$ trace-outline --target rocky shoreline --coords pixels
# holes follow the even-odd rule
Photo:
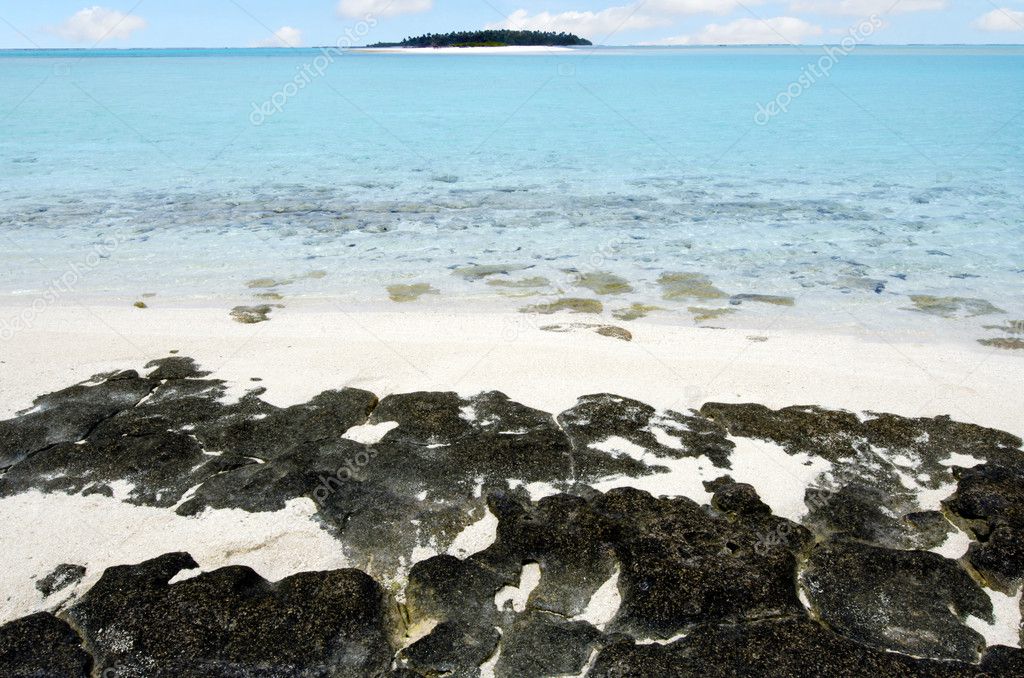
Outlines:
[[[355,388],[324,392],[304,404],[280,409],[263,401],[258,386],[235,403],[226,399],[227,385],[177,355],[149,364],[145,376],[133,371],[108,374],[37,399],[34,407],[0,424],[0,502],[30,492],[105,496],[190,517],[212,510],[278,511],[298,498],[315,504],[315,520],[334,537],[352,568],[294,574],[274,583],[237,564],[205,573],[188,553],[171,553],[137,564],[111,567],[87,587],[80,584],[91,563],[66,563],[38,574],[39,611],[0,626],[0,676],[726,676],[737,675],[991,676],[1024,674],[1022,650],[989,643],[979,628],[1001,623],[991,593],[1017,596],[1024,573],[1024,454],[1017,436],[943,417],[917,418],[800,406],[774,410],[755,404],[706,403],[698,412],[663,411],[610,393],[584,396],[557,416],[522,405],[495,391],[467,398],[444,391],[378,396]],[[822,470],[805,490],[801,516],[780,517],[763,499],[765,487],[736,481],[737,439],[757,441]],[[687,468],[701,469],[702,496],[656,496],[630,486]],[[965,552],[946,557],[958,537]],[[4,558],[19,559],[15,543]]]

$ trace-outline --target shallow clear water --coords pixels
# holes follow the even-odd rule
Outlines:
[[[0,52],[0,238],[3,242],[0,293],[31,299],[74,270],[73,292],[92,297],[162,296],[246,300],[250,278],[286,278],[321,269],[326,277],[295,279],[281,294],[388,304],[386,285],[425,281],[440,290],[432,305],[468,297],[511,304],[498,287],[452,275],[452,268],[470,263],[528,266],[509,278],[546,277],[552,282],[542,293],[585,296],[565,270],[612,272],[630,281],[634,291],[619,298],[686,310],[687,303],[664,303],[657,281],[663,272],[701,272],[725,292],[792,295],[798,308],[855,307],[895,322],[917,323],[910,294],[986,299],[1015,319],[1024,315],[1024,47],[884,48],[861,46],[812,84],[793,85],[823,55],[821,48],[614,49],[528,56],[339,54],[325,67],[316,50]],[[799,95],[774,117],[757,113],[786,90]],[[985,316],[962,321],[979,326],[1002,318]]]

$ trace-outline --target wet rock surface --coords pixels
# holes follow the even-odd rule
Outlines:
[[[993,648],[978,665],[956,662],[942,662],[916,659],[893,652],[878,651],[831,632],[808,618],[794,617],[759,621],[737,625],[706,625],[695,630],[685,638],[669,644],[638,644],[624,636],[612,637],[597,659],[587,678],[618,678],[628,676],[663,676],[675,678],[758,676],[769,678],[795,678],[801,676],[842,676],[859,677],[902,676],[926,678],[978,678],[982,676],[1012,676],[1014,667],[1020,665],[1020,651],[1012,648]]]
[[[971,546],[967,557],[973,567],[982,574],[989,585],[1006,592],[1014,590],[1024,576],[1024,464],[1003,465],[987,464],[958,471],[959,481],[955,495],[945,501],[945,505],[955,518],[975,539]]]
[[[81,631],[100,671],[111,669],[118,676],[302,675],[321,676],[377,676],[389,666],[392,653],[388,635],[388,606],[382,588],[364,573],[353,570],[297,574],[272,585],[247,567],[228,567],[172,584],[168,583],[178,572],[198,567],[188,554],[174,553],[134,566],[109,568],[84,598],[66,611],[66,616]]]
[[[255,324],[270,321],[269,314],[276,308],[282,308],[278,305],[259,304],[261,305],[249,306],[240,305],[235,307],[231,310],[230,315],[236,322],[243,324]]]
[[[51,572],[36,583],[36,589],[46,597],[62,590],[76,583],[82,579],[86,572],[86,568],[80,565],[66,564],[61,564]]]
[[[0,626],[0,675],[21,678],[37,677],[46,678],[90,678],[93,664],[92,658],[82,647],[82,640],[67,623],[48,613],[42,612]]]
[[[1022,462],[1021,439],[1005,432],[952,420],[948,415],[931,418],[910,418],[870,412],[861,417],[853,413],[802,405],[773,410],[761,405],[708,403],[699,412],[727,430],[730,435],[764,440],[778,445],[789,455],[828,460],[833,468],[809,486],[804,500],[810,512],[804,522],[823,535],[844,536],[891,548],[932,548],[942,543],[951,527],[927,518],[923,509],[936,510],[940,507],[922,507],[918,499],[921,492],[943,492],[951,495],[960,469],[988,462],[999,468],[1018,468]]]
[[[133,407],[149,394],[156,385],[152,380],[140,378],[137,372],[126,372],[99,378],[100,382],[82,384],[38,398],[31,409],[21,414],[17,419],[0,422],[0,469],[11,466],[31,455],[63,441],[76,441],[85,437],[98,425],[120,411]]]
[[[914,656],[975,662],[985,647],[984,637],[962,624],[968,615],[985,620],[992,621],[992,602],[967,573],[954,562],[934,553],[885,549],[856,543],[833,543],[817,546],[802,577],[812,604],[829,627],[862,644],[883,650],[894,648]]]
[[[119,676],[587,676],[1019,675],[1023,659],[1016,648],[989,647],[967,618],[996,622],[984,585],[1013,595],[1024,577],[1024,457],[1018,437],[943,417],[916,419],[803,407],[774,410],[758,405],[708,403],[700,411],[676,412],[612,394],[586,395],[564,413],[548,414],[491,391],[467,398],[448,391],[377,395],[357,389],[327,391],[300,405],[280,409],[262,400],[259,388],[232,402],[225,385],[182,356],[147,364],[145,371],[109,374],[38,399],[34,408],[0,424],[0,499],[29,491],[103,495],[188,516],[219,508],[273,513],[294,499],[307,499],[354,569],[297,573],[275,583],[240,565],[200,573],[188,553],[172,553],[142,563],[109,568],[96,583],[69,596],[59,607],[0,626],[0,676],[94,676],[111,669]],[[805,491],[806,512],[797,522],[772,514],[769,480],[734,481],[736,437],[773,443],[781,453],[825,468]],[[655,496],[627,485],[698,466],[706,493],[699,502],[684,496]],[[43,595],[79,585],[81,565],[65,565],[37,582]],[[930,552],[959,528],[971,541],[962,563]],[[452,550],[464,531],[490,519],[495,534],[468,550]]]

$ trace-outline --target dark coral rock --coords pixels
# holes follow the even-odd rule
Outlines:
[[[727,482],[725,483],[713,483],[714,493],[712,500],[712,506],[725,513],[735,513],[741,515],[771,515],[771,509],[761,500],[754,487],[748,484]]]
[[[967,469],[957,469],[958,487],[954,496],[944,502],[948,510],[977,541],[970,547],[968,558],[973,567],[981,573],[990,585],[1006,592],[1014,588],[1024,576],[1024,463],[1011,466],[989,464]]]
[[[299,497],[307,497],[326,505],[327,499],[342,486],[344,474],[355,470],[356,459],[371,459],[370,452],[364,445],[339,438],[334,440],[306,444],[263,463],[231,457],[221,458],[216,462],[224,472],[209,478],[176,511],[182,515],[193,515],[207,508],[240,508],[252,512],[281,510],[289,500]]]
[[[541,580],[530,599],[530,606],[570,617],[582,613],[594,593],[615,572],[614,543],[619,528],[616,522],[583,498],[567,495],[558,495],[542,499],[533,507],[492,501],[492,511],[500,518],[496,543],[478,556],[478,561],[497,571],[508,573],[509,564],[517,577],[523,564],[530,562],[540,565]]]
[[[414,520],[420,534],[430,535],[442,551],[465,527],[479,519],[486,508],[484,496],[509,494],[527,502],[528,496],[522,486],[538,482],[585,491],[586,484],[611,475],[650,473],[651,469],[631,459],[618,459],[595,449],[574,450],[551,415],[516,403],[500,393],[489,392],[465,400],[452,393],[415,393],[385,397],[370,418],[371,425],[395,421],[398,425],[372,446],[371,458],[353,474],[344,473],[342,478],[330,479],[331,493],[317,497],[322,517],[329,523],[344,526],[344,541],[358,564],[372,560],[374,567],[396,568],[422,537],[408,527]],[[509,479],[516,480],[517,490],[509,490]]]
[[[417,563],[410,572],[406,595],[406,610],[411,626],[432,621],[439,622],[431,633],[399,654],[399,663],[408,668],[415,669],[425,676],[443,675],[443,671],[451,671],[454,675],[479,676],[478,667],[494,655],[500,639],[498,629],[511,618],[511,614],[499,611],[495,604],[495,594],[505,586],[518,585],[518,569],[514,575],[510,566],[504,574],[496,572],[473,557],[463,560],[450,556],[442,555]]]
[[[203,375],[188,358],[170,358],[149,364],[155,369],[145,381],[126,373],[107,379],[116,384],[141,383],[147,391],[135,398],[129,407],[120,408],[92,426],[82,439],[57,443],[39,451],[15,466],[0,481],[0,494],[9,495],[30,489],[112,495],[110,483],[126,479],[133,488],[127,501],[156,506],[173,506],[189,488],[229,468],[233,457],[217,458],[207,454],[202,442],[191,432],[224,412],[251,408],[252,399],[227,408],[217,400],[226,392],[222,381],[193,378]]]
[[[477,477],[498,481],[506,488],[505,479],[516,478],[527,482],[559,480],[564,482],[571,477],[572,463],[568,441],[550,414],[521,405],[498,392],[488,392],[464,400],[451,393],[416,393],[390,396],[384,399],[371,418],[371,423],[398,422],[398,427],[389,432],[377,447],[397,447],[423,465],[424,478],[431,482],[439,476],[472,482]]]
[[[86,572],[86,568],[80,565],[68,564],[60,564],[50,573],[41,579],[36,584],[36,588],[46,597],[62,590],[80,581],[84,576]]]
[[[384,591],[367,575],[351,570],[297,575],[273,584],[246,568],[231,567],[168,585],[178,571],[195,566],[186,554],[172,554],[135,566],[114,568],[66,614],[104,670],[127,676],[476,676],[488,659],[499,676],[576,675],[600,652],[593,675],[1012,675],[1019,672],[1020,652],[1005,647],[983,651],[983,639],[961,623],[968,614],[991,619],[989,600],[958,565],[933,554],[880,548],[928,548],[942,542],[950,528],[943,514],[924,509],[903,482],[935,490],[959,476],[958,493],[946,502],[947,514],[976,538],[968,559],[988,582],[1010,592],[1024,565],[1021,440],[1007,434],[942,418],[920,419],[799,407],[709,404],[699,413],[660,412],[643,403],[609,394],[588,395],[556,417],[491,391],[466,399],[454,393],[409,393],[383,398],[353,388],[323,393],[304,404],[281,409],[262,400],[259,388],[230,403],[225,383],[199,370],[191,359],[175,357],[151,363],[149,375],[115,373],[40,399],[35,409],[0,425],[0,497],[30,489],[116,496],[128,486],[127,501],[195,514],[209,507],[275,512],[297,497],[314,501],[318,519],[356,565],[389,581],[405,570],[412,550],[427,543],[443,553],[463,529],[491,512],[499,520],[494,544],[463,559],[444,554],[413,565],[399,622]],[[832,466],[806,494],[808,528],[773,515],[753,487],[724,476],[704,484],[713,497],[708,507],[627,488],[600,494],[591,486],[610,479],[663,473],[662,459],[701,458],[725,470],[734,446],[729,435],[772,441],[789,453],[825,458]],[[622,604],[602,631],[579,619],[596,591],[614,582]],[[394,427],[372,446],[345,438],[352,426],[392,423]],[[50,655],[3,638],[0,645],[58,665],[71,649],[56,641]],[[436,623],[431,632],[394,656],[388,637]],[[818,621],[811,619],[798,598],[797,567],[810,555],[804,579]],[[987,464],[967,471],[946,466],[955,452]],[[60,587],[66,570],[39,582],[44,594]],[[563,492],[531,502],[532,483]],[[516,587],[526,605],[497,604]],[[541,579],[527,597],[522,587],[536,567]],[[644,454],[608,453],[621,440]]]
[[[73,443],[85,438],[97,425],[121,411],[135,406],[152,391],[157,382],[142,378],[135,372],[124,372],[74,386],[36,399],[32,408],[13,419],[0,422],[0,469],[11,466],[34,453],[60,443]]]
[[[759,499],[742,485],[722,488],[722,499],[732,490],[736,501],[725,514],[684,499],[657,499],[640,490],[620,489],[586,498],[567,495],[550,496],[530,507],[509,496],[492,496],[490,506],[499,520],[497,539],[489,548],[463,561],[444,555],[415,565],[407,592],[412,619],[475,619],[479,624],[501,624],[505,618],[494,611],[494,594],[504,586],[517,586],[521,568],[528,562],[540,565],[541,580],[529,598],[527,610],[548,611],[567,619],[581,614],[595,592],[619,570],[618,587],[623,602],[610,627],[643,638],[668,638],[706,621],[728,622],[804,612],[796,591],[796,556],[812,537],[799,526],[764,512]]]
[[[327,391],[312,398],[309,402],[285,408],[278,408],[261,404],[260,410],[250,413],[225,411],[215,420],[196,427],[195,435],[209,449],[227,451],[267,460],[282,456],[309,443],[338,440],[350,427],[364,424],[377,404],[377,397],[364,390],[346,388],[340,391]]]
[[[602,634],[588,624],[567,621],[583,612],[595,592],[619,570],[617,582],[622,604],[610,627],[643,638],[668,638],[706,621],[732,622],[804,612],[796,591],[796,556],[811,539],[807,530],[768,513],[750,486],[726,483],[719,488],[721,503],[730,511],[720,512],[685,499],[657,499],[642,491],[623,489],[586,496],[554,495],[531,505],[510,495],[491,495],[488,506],[499,519],[497,539],[488,549],[462,560],[449,556],[438,556],[413,566],[406,594],[410,619],[416,624],[430,619],[458,624],[478,634],[497,625],[504,630],[496,673],[503,675],[553,675],[578,673],[596,647]],[[527,600],[525,613],[495,609],[495,594],[505,586],[520,587],[520,574],[527,563],[537,563],[541,579]],[[555,638],[564,632],[568,638],[553,644],[539,640],[543,637]],[[768,539],[784,529],[789,539]],[[576,648],[567,659],[565,647]]]
[[[87,678],[91,675],[92,659],[83,649],[81,639],[69,625],[50,614],[41,612],[0,626],[0,676],[7,678]]]
[[[924,550],[938,547],[944,543],[954,528],[942,512],[933,510],[911,513],[904,516],[904,521],[908,525],[912,535],[912,539],[915,548]]]
[[[890,495],[878,488],[854,482],[843,486],[836,491],[810,488],[805,492],[805,504],[811,509],[802,522],[818,535],[857,540],[892,548],[933,548],[942,544],[952,527],[942,514],[936,511],[907,513],[902,519],[894,515],[888,507],[894,503]]]
[[[842,637],[805,618],[784,618],[737,624],[701,626],[682,639],[667,645],[651,644],[638,645],[627,637],[618,637],[601,652],[588,678],[637,678],[651,676],[670,678],[734,678],[738,676],[756,676],[760,678],[801,678],[805,676],[840,676],[854,678],[874,678],[893,676],[921,678],[979,678],[979,667],[971,664],[917,659],[864,646]]]
[[[454,392],[429,393],[425,391],[387,396],[383,399],[371,419],[371,424],[393,421],[400,425],[388,434],[387,439],[392,442],[401,442],[415,445],[448,444],[470,435],[473,429],[470,421],[462,416],[461,408],[465,406],[464,401]]]
[[[610,394],[598,394],[580,397],[576,405],[558,416],[559,423],[571,439],[577,456],[584,454],[593,455],[592,445],[603,442],[616,436],[644,448],[656,457],[677,458],[705,456],[720,468],[729,468],[728,458],[735,446],[726,436],[724,430],[702,417],[688,416],[670,410],[660,415],[654,408],[639,401]],[[678,443],[671,446],[662,444],[654,432],[658,428],[664,436],[677,439]]]
[[[815,406],[795,406],[774,410],[759,404],[741,404],[707,403],[699,410],[701,414],[726,428],[731,435],[766,440],[779,444],[790,454],[802,453],[822,457],[836,463],[856,455],[855,445],[863,439],[865,430],[857,416],[849,412],[823,409]]]
[[[819,545],[812,553],[802,578],[812,604],[830,627],[855,641],[883,650],[890,650],[927,658],[976,662],[985,647],[984,637],[962,623],[970,615],[992,621],[992,607],[989,598],[957,563],[932,552],[890,550],[852,542]]]
[[[730,622],[804,612],[795,588],[796,555],[810,537],[803,529],[775,516],[746,515],[744,520],[730,520],[725,516],[717,515],[687,499],[657,499],[634,489],[613,490],[596,502],[601,510],[619,518],[623,530],[614,547],[621,566],[619,586],[623,602],[611,629],[626,632],[638,638],[670,638],[699,623],[711,621]],[[764,537],[785,527],[796,539],[772,541]]]
[[[441,555],[416,564],[410,571],[408,585],[406,589],[407,607],[412,622],[417,623],[427,620],[456,621],[471,625],[491,627],[499,624],[500,616],[494,602],[495,594],[505,586],[518,586],[519,569],[502,576],[473,557],[463,560],[447,555]]]
[[[501,634],[494,627],[481,627],[471,628],[461,624],[445,622],[436,626],[430,634],[414,643],[399,653],[398,661],[403,667],[417,671],[417,675],[446,676],[453,678],[474,678],[480,675],[479,667],[495,653]]]
[[[906,418],[891,414],[872,413],[870,418],[865,422],[869,440],[875,446],[897,451],[915,460],[915,465],[929,474],[946,476],[948,469],[942,462],[954,454],[961,454],[979,459],[1007,464],[1018,463],[1022,460],[1021,439],[1009,433],[973,424],[955,421],[946,415],[929,418]]]
[[[121,479],[127,480],[133,487],[128,500],[136,503],[167,507],[173,506],[188,488],[214,472],[195,467],[203,467],[209,461],[198,442],[185,434],[169,433],[165,430],[151,435],[123,436],[106,443],[60,444],[39,452],[10,470],[0,483],[3,494],[12,494],[36,487],[48,492],[59,491],[77,493],[87,489],[106,494],[101,488]]]
[[[915,492],[906,488],[908,478],[923,489],[936,490],[955,480],[948,461],[955,453],[1010,466],[1024,459],[1019,438],[1004,432],[952,420],[947,416],[929,418],[908,418],[895,415],[870,413],[864,421],[852,413],[810,406],[792,407],[772,410],[762,405],[707,403],[700,412],[728,430],[733,435],[765,440],[778,444],[788,453],[821,457],[834,464],[826,486],[808,491],[806,501],[811,510],[808,523],[823,534],[837,534],[894,548],[930,548],[941,543],[945,531],[936,521],[923,528],[912,516],[921,512]]]
[[[982,676],[1024,676],[1024,652],[1018,648],[1013,648],[1005,646],[994,646],[987,649],[980,666]]]
[[[145,365],[146,369],[153,369],[146,378],[157,380],[177,380],[191,378],[200,378],[208,376],[210,372],[200,370],[192,358],[176,356],[151,361]]]
[[[853,413],[810,406],[794,406],[775,410],[756,404],[707,403],[700,410],[701,414],[724,426],[732,435],[767,440],[780,445],[790,454],[801,453],[824,458],[834,463],[873,457],[871,449],[884,450],[890,458],[898,456],[912,460],[915,471],[933,476],[931,487],[938,487],[938,481],[949,482],[950,469],[942,463],[955,453],[967,455],[984,460],[1003,461],[1021,458],[1021,439],[1008,433],[971,424],[954,421],[947,416],[928,418],[908,418],[890,414],[871,413],[864,422]]]
[[[196,568],[196,563],[186,553],[168,554],[135,566],[110,567],[95,586],[66,613],[83,634],[101,670],[114,669],[117,676],[156,678],[222,676],[366,676],[386,672],[391,662],[389,605],[380,587],[366,575],[354,570],[300,573],[271,584],[246,567],[228,567],[173,584],[166,583],[180,570]]]
[[[519,616],[503,638],[501,652],[495,667],[495,677],[500,678],[517,678],[525,676],[555,676],[578,675],[586,666],[593,652],[597,650],[602,634],[588,623],[567,621],[563,618],[545,612],[531,611]]]

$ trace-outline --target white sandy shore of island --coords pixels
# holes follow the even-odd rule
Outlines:
[[[568,47],[556,46],[503,46],[481,47],[439,47],[435,48],[427,47],[368,47],[355,49],[355,52],[432,55],[453,54],[476,55],[484,54],[495,55],[527,55],[565,53],[571,53],[577,50]]]
[[[603,322],[598,316],[504,313],[454,313],[403,306],[388,310],[351,312],[297,308],[274,309],[269,322],[247,325],[232,321],[226,308],[133,308],[74,305],[50,308],[31,318],[30,326],[0,340],[0,419],[30,407],[35,397],[113,370],[136,369],[175,350],[229,383],[235,397],[256,386],[268,389],[262,398],[279,407],[304,402],[326,389],[357,387],[384,395],[421,390],[452,390],[464,395],[498,389],[519,402],[554,413],[570,408],[580,395],[607,392],[638,399],[659,408],[685,410],[712,401],[761,403],[769,406],[810,405],[917,416],[949,415],[961,420],[1024,434],[1020,384],[1024,379],[1024,355],[970,344],[863,338],[786,330],[712,329],[640,321],[612,323],[628,329],[634,338],[628,342],[584,330],[557,334],[540,328],[552,324]],[[346,566],[340,545],[312,519],[312,502],[297,499],[277,514],[210,510],[188,519],[167,510],[127,505],[117,498],[45,495],[34,492],[0,500],[0,535],[19,546],[0,576],[7,600],[0,600],[0,623],[84,594],[107,566],[136,563],[172,550],[188,550],[204,570],[245,563],[273,581],[295,572]],[[804,511],[804,488],[828,463],[792,456],[765,442],[738,439],[732,474],[738,481],[752,483],[776,514],[797,520]],[[614,478],[598,484],[600,490],[629,484],[659,494],[710,500],[701,482],[721,474],[693,459],[682,459],[666,474],[622,482]],[[423,545],[410,555],[410,564],[444,550],[464,558],[492,542],[497,522],[488,513],[449,545]],[[990,593],[997,610],[995,624],[970,621],[992,643],[1014,644],[1020,621],[1020,597]],[[81,583],[45,602],[33,585],[61,563],[87,564],[87,576]],[[969,543],[959,531],[938,552],[957,559]],[[604,443],[613,453],[642,454],[626,441],[611,439]],[[618,603],[594,600],[594,615],[609,619]],[[0,318],[25,317],[25,307],[0,307]],[[922,503],[936,503],[954,489],[920,495]],[[555,491],[548,487],[527,487],[535,499]],[[375,426],[352,437],[383,435]]]

